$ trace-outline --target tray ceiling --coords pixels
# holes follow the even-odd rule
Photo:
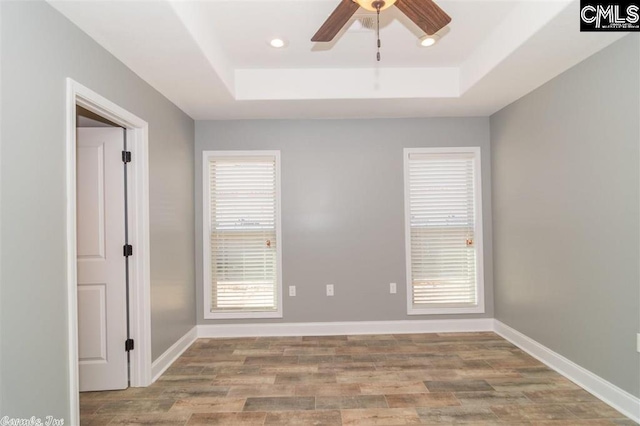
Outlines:
[[[93,1],[50,0],[51,4],[141,77],[195,119],[274,118],[344,118],[490,115],[624,35],[619,33],[579,33],[578,1],[552,0],[531,0],[525,1],[443,0],[437,2],[454,20],[441,33],[437,44],[428,48],[419,47],[420,30],[394,7],[381,13],[382,62],[375,62],[375,32],[361,24],[369,16],[362,8],[331,44],[311,43],[311,37],[337,4],[336,0]],[[284,38],[287,47],[275,50],[268,43],[274,37]]]

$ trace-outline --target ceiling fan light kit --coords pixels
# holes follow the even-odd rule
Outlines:
[[[394,5],[423,31],[429,36],[433,35],[451,22],[451,17],[431,0],[342,0],[312,38],[311,42],[330,42],[351,18],[360,7],[377,13],[377,32],[378,36],[377,45],[378,49],[377,60],[380,60],[379,16],[380,12]],[[429,41],[425,47],[434,44],[437,39],[433,38],[433,42]]]
[[[368,11],[377,12],[379,6],[379,10],[382,11],[392,6],[397,0],[388,0],[384,1],[380,0],[353,0],[361,7]]]

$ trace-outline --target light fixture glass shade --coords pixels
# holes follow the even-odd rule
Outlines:
[[[356,3],[361,7],[367,10],[372,11],[377,11],[376,7],[373,4],[378,2],[385,3],[380,8],[380,10],[384,10],[392,6],[396,1],[397,0],[386,0],[382,1],[378,0],[355,0]]]

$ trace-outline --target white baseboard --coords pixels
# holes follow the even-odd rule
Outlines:
[[[281,336],[308,336],[331,335],[348,335],[403,333],[463,332],[493,331],[493,319],[486,318],[478,319],[426,320],[382,321],[317,322],[309,323],[270,323],[248,324],[210,324],[198,325],[198,337],[204,338],[227,337],[258,337]]]
[[[152,363],[152,383],[156,381],[186,349],[190,347],[198,337],[197,327],[194,327],[190,330],[176,342]]]
[[[516,330],[495,319],[494,324],[494,331],[501,336],[580,386],[617,410],[635,421],[640,423],[640,399],[589,371]]]

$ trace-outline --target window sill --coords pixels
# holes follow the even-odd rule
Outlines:
[[[471,307],[453,307],[431,308],[409,308],[407,314],[410,315],[445,315],[468,314],[476,314],[485,313],[484,306],[473,306]]]
[[[283,316],[281,311],[269,312],[261,312],[257,311],[253,312],[241,311],[243,312],[237,311],[239,312],[204,312],[204,319],[255,319],[278,318],[282,318]]]

